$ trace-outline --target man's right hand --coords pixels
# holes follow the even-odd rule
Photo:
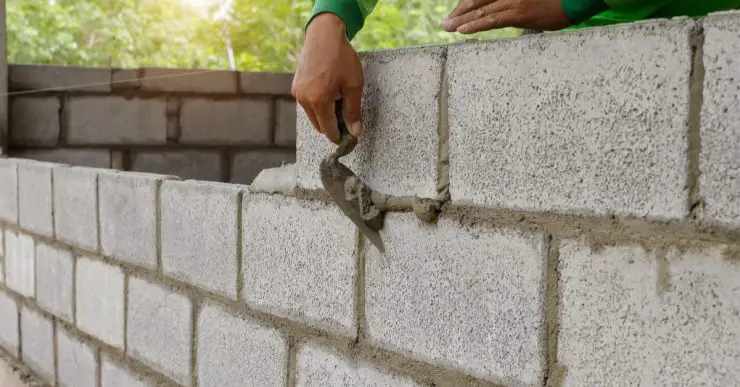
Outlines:
[[[291,92],[308,116],[314,128],[336,144],[340,139],[335,112],[335,101],[343,99],[344,118],[350,132],[355,136],[360,136],[364,133],[361,121],[361,103],[364,81],[362,65],[358,55],[347,38],[345,23],[337,16],[329,12],[316,15],[307,28],[304,46],[297,65]]]

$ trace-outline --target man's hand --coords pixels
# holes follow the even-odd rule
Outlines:
[[[361,119],[361,101],[364,82],[362,66],[358,55],[347,39],[345,25],[339,17],[330,13],[322,13],[314,18],[307,28],[305,43],[296,70],[292,86],[291,93],[302,107],[311,121],[314,129],[323,134],[332,142],[339,143],[340,137],[335,112],[335,102],[341,98],[343,102],[344,118],[348,125],[348,129],[355,137],[363,134]]]
[[[457,32],[468,34],[500,28],[511,27],[545,30],[556,30],[569,26],[570,22],[561,4],[561,0],[460,0],[455,8],[443,23],[444,30],[448,32]]]

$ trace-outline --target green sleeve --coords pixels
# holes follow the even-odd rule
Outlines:
[[[309,22],[318,14],[326,12],[335,14],[344,21],[347,29],[348,38],[352,40],[356,34],[360,31],[364,24],[365,20],[375,7],[378,0],[314,0],[311,16]]]
[[[561,0],[561,4],[571,24],[578,24],[600,13],[607,9],[607,6],[604,0]]]

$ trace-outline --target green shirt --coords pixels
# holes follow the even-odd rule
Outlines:
[[[574,29],[642,20],[652,18],[666,18],[679,16],[700,17],[712,12],[735,9],[740,9],[740,0],[561,0],[563,8],[572,24],[568,29]],[[378,1],[374,0],[314,0],[311,18],[321,13],[328,12],[337,15],[344,21],[347,28],[347,33],[350,40],[361,30],[367,17],[371,14]]]

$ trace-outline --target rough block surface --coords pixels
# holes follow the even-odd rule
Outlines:
[[[0,291],[0,315],[4,317],[0,319],[0,346],[14,356],[18,356],[20,335],[19,324],[18,306],[14,300],[7,295],[4,291]]]
[[[52,170],[55,164],[36,162],[22,162],[18,164],[18,188],[19,218],[20,226],[25,229],[48,237],[54,237],[53,218],[52,175]]]
[[[21,65],[17,64],[8,66],[9,84],[9,89],[14,90],[35,90],[55,88],[60,89],[65,89],[74,88],[75,91],[87,91],[106,92],[110,90],[109,85],[111,70],[106,68],[92,68],[68,66],[44,65]]]
[[[11,145],[18,146],[56,146],[59,140],[60,126],[60,100],[56,97],[46,97],[42,98],[24,97],[19,97],[10,99],[10,110],[9,141]]]
[[[54,350],[54,333],[53,322],[47,319],[39,313],[22,306],[21,313],[21,338],[23,362],[40,375],[48,382],[53,383],[55,379]]]
[[[166,176],[138,173],[127,173],[111,172],[99,174],[99,210],[101,247],[104,254],[119,260],[149,268],[155,268],[157,264],[157,195],[158,187]]]
[[[740,54],[740,13],[735,12],[723,15],[711,16],[704,21],[705,41],[703,50],[705,71],[701,120],[701,144],[699,186],[699,192],[704,201],[703,218],[709,222],[736,227],[740,227],[740,153],[740,75],[735,62]]]
[[[204,386],[265,387],[273,386],[280,387],[286,386],[288,354],[287,342],[281,333],[274,329],[260,325],[250,320],[229,314],[216,305],[206,305],[200,312],[198,319],[198,353],[197,368],[199,384]]]
[[[251,94],[285,95],[289,96],[290,94],[294,74],[286,72],[284,73],[260,72],[242,72],[239,74],[240,80],[240,91],[244,93]]]
[[[107,356],[102,356],[101,365],[101,387],[152,387],[156,385],[153,382],[144,376],[135,374],[134,372],[114,362]]]
[[[185,150],[183,151],[137,151],[131,155],[131,170],[141,172],[178,176],[182,179],[188,179],[210,181],[221,181],[223,174],[223,158],[220,152],[216,151]]]
[[[78,328],[108,344],[118,348],[123,348],[124,340],[124,275],[121,269],[104,263],[81,257],[77,259],[76,270],[76,322]]]
[[[272,142],[272,130],[271,126],[272,108],[271,101],[264,99],[248,99],[215,101],[202,99],[188,99],[183,102],[180,118],[181,133],[179,143],[196,144],[259,144],[266,145]]]
[[[54,186],[54,219],[56,234],[58,239],[71,245],[93,251],[98,251],[97,186],[97,177],[98,171],[94,169],[77,167],[69,168],[55,168],[53,172]]]
[[[274,140],[277,145],[290,146],[295,146],[296,140],[296,102],[293,100],[285,100],[281,99],[276,101],[276,127]]]
[[[208,184],[201,182],[182,182],[172,181],[163,183],[161,190],[162,264],[164,274],[236,300],[237,294],[238,258],[238,219],[240,192],[239,188],[218,183]]]
[[[579,241],[564,241],[560,248],[560,277],[561,307],[558,361],[566,368],[564,386],[603,385],[695,385],[703,384],[726,386],[740,384],[740,340],[740,285],[737,280],[740,275],[740,265],[723,259],[721,249],[697,250],[681,254],[677,251],[649,252],[637,246],[608,247],[596,253]]]
[[[77,166],[96,168],[111,168],[111,156],[110,151],[102,149],[82,149],[60,148],[58,149],[13,149],[9,150],[9,155],[13,157],[28,159],[46,162],[59,163]]]
[[[409,378],[397,375],[366,362],[347,359],[334,351],[312,343],[308,343],[301,346],[297,355],[296,386],[300,387],[317,386],[335,387],[346,386],[375,386],[404,387],[421,386]]]
[[[449,51],[450,192],[453,202],[530,211],[550,211],[589,214],[609,214],[666,219],[683,218],[687,213],[687,139],[689,115],[689,79],[692,63],[690,36],[695,23],[682,19],[674,22],[661,21],[632,24],[618,27],[548,35],[535,35],[527,38],[456,46]]]
[[[293,151],[271,150],[255,150],[251,151],[240,152],[233,155],[231,166],[231,173],[230,180],[232,183],[245,184],[251,184],[256,176],[264,169],[282,166],[282,165],[295,162],[296,155]]]
[[[16,160],[12,159],[0,159],[0,181],[6,182],[0,185],[0,220],[13,224],[18,224],[18,166]]]
[[[357,329],[354,309],[355,301],[355,283],[357,275],[355,252],[356,227],[339,209],[315,202],[305,202],[292,198],[262,194],[245,195],[243,206],[243,245],[244,297],[248,305],[267,312],[288,318],[345,336],[355,337]]]
[[[438,148],[438,123],[440,87],[446,49],[442,47],[425,47],[367,54],[363,56],[365,80],[363,103],[363,123],[365,132],[354,152],[341,160],[374,190],[389,194],[404,196],[436,197]],[[333,151],[334,145],[314,130],[300,105],[297,110],[297,159],[298,183],[300,187],[311,189],[322,189],[318,167],[321,160]]]
[[[65,329],[57,325],[57,363],[59,383],[60,387],[69,387],[96,386],[96,355],[93,348],[83,343],[69,334]]]
[[[179,69],[153,68],[147,68],[143,70],[142,90],[149,91],[180,92],[213,93],[237,93],[237,73],[232,71],[193,70]]]
[[[128,99],[117,96],[104,97],[96,96],[94,97],[72,97],[67,100],[65,107],[67,118],[66,140],[68,144],[164,144],[167,140],[166,100],[162,99]]]
[[[7,286],[11,289],[27,297],[35,297],[35,247],[33,238],[29,234],[18,233],[6,229],[4,233],[5,245],[5,281]]]
[[[36,273],[37,287],[36,294],[38,305],[49,312],[69,322],[73,322],[73,301],[74,296],[73,287],[73,257],[71,252],[40,242],[36,246]]]
[[[382,235],[387,253],[381,254],[372,244],[366,243],[366,283],[365,304],[368,336],[371,341],[389,350],[407,353],[420,360],[458,369],[477,377],[508,384],[537,385],[543,379],[545,366],[545,322],[544,317],[546,258],[547,252],[545,237],[541,235],[527,235],[513,230],[497,229],[485,224],[464,225],[450,218],[440,218],[436,226],[424,224],[412,214],[391,213],[387,215]]]
[[[142,279],[129,277],[128,297],[127,346],[129,354],[139,359],[156,370],[168,376],[178,383],[189,386],[191,382],[190,368],[191,364],[192,305],[187,297],[150,283]]]

